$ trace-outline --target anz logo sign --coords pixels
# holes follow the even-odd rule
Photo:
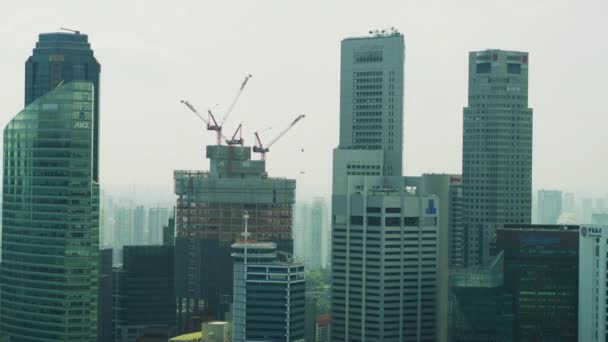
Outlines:
[[[86,129],[90,128],[90,123],[82,120],[86,120],[86,116],[84,112],[80,112],[79,115],[79,119],[80,121],[74,123],[74,128],[77,129]]]

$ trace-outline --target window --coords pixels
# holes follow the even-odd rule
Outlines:
[[[367,220],[367,224],[370,226],[381,226],[381,218],[379,217],[368,217]]]
[[[363,216],[351,216],[351,225],[363,225]]]
[[[385,226],[390,227],[397,227],[401,226],[401,218],[399,217],[386,217],[385,220]]]

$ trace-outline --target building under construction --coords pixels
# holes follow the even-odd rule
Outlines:
[[[293,250],[292,229],[292,211],[295,198],[295,180],[282,178],[270,178],[266,172],[264,160],[251,160],[251,147],[230,145],[207,146],[206,154],[210,162],[210,171],[188,171],[178,170],[174,171],[175,191],[177,198],[175,228],[175,285],[178,307],[178,328],[182,333],[200,329],[200,322],[212,319],[224,319],[223,315],[232,299],[232,281],[233,271],[230,253],[231,247],[243,231],[243,214],[245,210],[249,213],[249,231],[257,241],[270,241],[277,244],[278,251],[291,254]]]

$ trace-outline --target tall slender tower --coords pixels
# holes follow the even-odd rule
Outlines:
[[[468,107],[464,108],[463,123],[463,216],[465,239],[465,264],[469,266],[479,265],[489,260],[489,245],[493,237],[497,224],[531,224],[532,141],[532,109],[528,107],[528,53],[522,52],[494,50],[469,53],[469,86]]]
[[[93,134],[93,146],[94,150],[93,161],[93,179],[99,183],[99,157],[99,86],[101,66],[95,57],[88,41],[88,36],[77,31],[76,34],[70,33],[48,33],[40,34],[32,55],[27,60],[25,66],[25,105],[29,104],[39,97],[61,84],[75,80],[88,81],[93,84],[93,111],[94,115]]]

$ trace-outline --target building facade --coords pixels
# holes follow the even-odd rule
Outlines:
[[[438,215],[437,196],[418,196],[406,191],[407,179],[400,177],[349,176],[349,188],[346,194],[341,196],[334,195],[333,213],[332,260],[332,324],[331,341],[436,341],[436,308],[438,253]]]
[[[175,266],[176,276],[175,281],[178,306],[178,325],[180,333],[191,332],[198,329],[200,319],[211,320],[224,319],[223,315],[231,301],[232,291],[232,275],[231,244],[239,238],[244,222],[242,216],[243,211],[247,210],[250,216],[249,229],[259,241],[275,242],[279,251],[293,255],[292,222],[292,212],[295,199],[295,180],[269,177],[265,170],[265,160],[251,160],[251,147],[223,146],[207,146],[207,156],[210,160],[210,171],[175,171],[175,192],[177,196],[175,228],[175,243],[176,253]]]
[[[163,227],[167,225],[170,214],[170,209],[162,207],[152,207],[154,208],[149,208],[148,213],[147,231],[148,243],[154,245],[163,244]]]
[[[170,246],[123,246],[123,264],[114,268],[113,275],[114,294],[113,303],[113,312],[114,342],[135,342],[150,328],[162,329],[165,335],[173,336],[176,326],[176,316],[174,286],[174,248]]]
[[[496,224],[531,224],[532,205],[531,179],[532,165],[532,109],[528,107],[528,52],[523,52],[496,50],[486,50],[469,53],[468,107],[464,108],[463,123],[463,207],[464,229],[466,245],[465,264],[469,266],[479,265],[490,260],[489,246],[494,237]]]
[[[608,323],[607,316],[608,306],[607,302],[608,298],[608,225],[581,225],[579,232],[579,270],[578,274],[579,284],[578,303],[579,307],[578,314],[578,342],[595,342],[606,341],[608,338]]]
[[[578,226],[547,225],[523,225],[511,224],[497,228],[496,250],[504,251],[504,277],[505,287],[513,297],[514,330],[513,341],[571,341],[577,339],[578,295],[579,291],[578,287],[579,239]]]
[[[95,90],[91,82],[74,81],[61,84],[32,101],[8,123],[4,130],[3,189],[2,216],[2,262],[0,316],[1,335],[9,337],[13,341],[31,342],[40,341],[97,341],[98,292],[99,186],[94,177]]]
[[[488,264],[466,268],[455,268],[450,270],[450,293],[449,304],[450,308],[449,331],[449,341],[454,342],[513,342],[513,296],[505,289],[503,272],[504,266],[504,256],[502,252],[497,255]]]
[[[72,81],[87,81],[92,83],[93,87],[92,101],[93,105],[93,120],[92,124],[93,138],[93,180],[99,183],[99,157],[99,103],[100,75],[101,67],[91,48],[86,34],[60,33],[45,33],[40,35],[32,54],[25,63],[25,106],[57,87],[58,85]]]
[[[538,206],[537,213],[538,215],[536,224],[557,224],[559,218],[562,213],[562,192],[558,190],[538,190]]]
[[[259,341],[265,341],[304,342],[305,330],[305,292],[304,265],[287,261],[282,262],[278,260],[276,244],[269,242],[261,243],[242,241],[232,245],[233,251],[232,256],[234,261],[233,300],[233,334],[234,342]]]

